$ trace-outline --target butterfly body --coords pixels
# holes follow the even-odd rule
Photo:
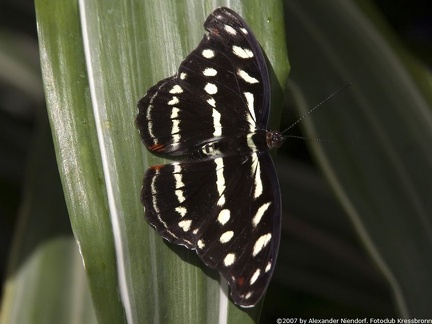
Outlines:
[[[161,81],[147,91],[146,95],[138,103],[139,113],[136,121],[143,143],[151,152],[182,160],[168,164],[152,166],[146,172],[141,196],[147,221],[168,241],[195,250],[206,265],[219,271],[228,281],[234,302],[241,307],[252,307],[260,300],[267,287],[273,272],[278,250],[280,234],[281,206],[279,184],[272,160],[268,151],[279,146],[284,138],[280,133],[267,130],[270,98],[270,84],[265,60],[260,47],[252,32],[240,16],[230,9],[218,8],[208,17],[204,25],[209,32],[180,65],[177,74]]]

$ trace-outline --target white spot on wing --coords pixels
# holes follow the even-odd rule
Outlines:
[[[187,76],[188,75],[184,72],[180,73],[180,78],[181,80],[185,80]]]
[[[250,149],[254,151],[255,151],[256,147],[256,146],[253,139],[254,133],[251,133],[247,134],[247,144]]]
[[[170,118],[173,119],[178,119],[180,110],[176,107],[172,107],[174,108],[172,109]]]
[[[177,207],[175,209],[178,214],[180,214],[180,216],[181,218],[185,216],[187,213],[187,209],[185,207],[181,206]]]
[[[179,164],[174,164],[174,170],[173,174],[175,182],[175,189],[176,187],[175,193],[177,197],[179,203],[181,203],[185,201],[185,198],[183,194],[183,190],[184,184],[182,180],[181,168]]]
[[[216,109],[213,109],[212,115],[213,119],[213,124],[214,130],[213,135],[216,137],[221,136],[222,134],[221,115]]]
[[[189,231],[191,226],[192,220],[183,220],[178,223],[179,227],[181,227],[185,232]]]
[[[202,56],[208,59],[210,59],[214,57],[215,56],[215,52],[213,50],[209,49],[204,49],[202,52]]]
[[[179,115],[180,109],[176,108],[178,107],[173,107],[172,111],[171,112],[171,116],[172,124],[171,133],[173,137],[173,142],[176,143],[180,142],[180,122]]]
[[[229,242],[232,238],[234,236],[234,232],[232,231],[228,231],[224,233],[220,236],[219,242],[223,244]]]
[[[178,94],[183,92],[183,89],[178,85],[174,85],[172,89],[169,92],[169,93],[174,94]]]
[[[217,93],[218,91],[218,89],[216,85],[211,83],[207,83],[205,87],[204,86],[204,90],[209,94],[212,95]]]
[[[231,265],[235,262],[235,259],[236,257],[234,253],[231,253],[227,254],[223,261],[225,266],[227,267]]]
[[[267,202],[269,203],[266,203],[260,207],[255,215],[252,220],[252,223],[253,227],[256,227],[259,223],[260,222],[262,217],[267,210],[271,203],[272,202]]]
[[[226,30],[229,34],[233,35],[236,35],[237,34],[236,30],[232,27],[228,25],[224,25],[224,26],[225,32]]]
[[[218,192],[220,196],[220,197],[217,203],[218,206],[223,206],[225,203],[224,190],[225,192],[225,180],[223,172],[224,168],[223,159],[221,158],[216,158],[214,161],[216,165],[216,175],[217,179],[216,184]]]
[[[175,193],[180,204],[181,203],[185,201],[185,198],[183,194],[183,190],[175,190]]]
[[[217,74],[217,70],[216,70],[212,68],[207,68],[203,71],[203,75],[208,76],[216,76]]]
[[[217,221],[222,225],[224,225],[229,221],[230,217],[230,211],[228,209],[225,209],[221,210],[218,216]]]
[[[205,246],[205,244],[201,238],[199,241],[198,239],[197,245],[199,249],[203,249]]]
[[[258,278],[261,272],[260,268],[259,270],[258,268],[253,275],[250,280],[250,285],[254,284]]]
[[[244,94],[246,101],[247,106],[249,110],[249,113],[247,117],[248,122],[250,126],[250,129],[251,133],[254,132],[255,129],[256,119],[254,107],[254,96],[252,93],[248,92],[244,92]]]
[[[216,103],[214,99],[212,98],[211,98],[207,100],[207,103],[213,107],[216,107]]]
[[[179,101],[178,97],[174,96],[173,97],[167,104],[170,105],[174,105],[178,103],[179,103]]]
[[[272,236],[271,233],[267,233],[267,234],[261,236],[256,242],[253,249],[253,256],[255,257],[270,241]]]
[[[254,57],[253,53],[250,49],[244,48],[234,45],[233,44],[232,50],[233,54],[234,54],[240,58],[245,59],[251,58]]]
[[[171,112],[170,118],[172,121],[172,133],[173,135],[179,133],[180,130],[179,125],[180,121],[179,118],[179,114],[180,110],[176,107],[173,107],[172,111]]]
[[[246,29],[242,27],[240,29],[246,36],[248,33],[247,29]]]
[[[246,71],[239,69],[237,71],[237,75],[241,78],[248,83],[252,84],[259,83],[259,81],[255,78],[250,76]]]
[[[259,197],[263,192],[263,186],[261,176],[261,169],[258,157],[256,153],[254,153],[252,159],[253,157],[252,170],[252,175],[254,178],[254,186],[255,184],[254,193],[254,197],[255,199]]]
[[[269,261],[265,269],[265,273],[267,273],[271,268],[271,261]]]

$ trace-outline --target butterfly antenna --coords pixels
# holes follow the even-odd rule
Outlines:
[[[288,138],[301,139],[301,140],[317,142],[324,143],[335,143],[345,145],[351,145],[355,142],[347,141],[341,141],[329,139],[323,139],[306,137],[293,135],[283,135],[284,139]]]
[[[331,94],[305,113],[288,127],[283,131],[281,132],[281,136],[282,135],[299,123],[314,111],[323,104],[345,89],[351,85],[351,83],[348,83],[342,87],[332,93]],[[288,137],[292,137],[299,138],[301,137],[291,136],[285,136]],[[315,139],[309,139],[312,140],[317,140]]]

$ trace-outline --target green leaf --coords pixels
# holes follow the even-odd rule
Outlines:
[[[300,103],[298,107],[300,115],[332,92],[349,82],[353,85],[304,121],[306,136],[316,138],[327,138],[352,143],[347,145],[330,143],[309,143],[314,155],[355,227],[368,252],[387,280],[392,290],[400,315],[406,317],[426,317],[430,315],[432,256],[432,202],[429,197],[432,186],[431,167],[432,117],[431,112],[432,92],[428,70],[420,65],[411,54],[406,52],[369,2],[339,1],[286,1],[286,17],[291,64],[294,65],[292,87]]]
[[[92,305],[86,278],[77,246],[72,234],[56,163],[46,111],[40,109],[37,121],[37,134],[34,138],[33,146],[26,176],[24,196],[22,203],[6,276],[2,301],[1,323],[71,323],[75,322],[96,323],[96,319]]]
[[[39,62],[37,42],[21,32],[4,29],[0,34],[0,41],[1,116],[1,164],[2,168],[1,191],[2,199],[1,206],[3,254],[7,245],[7,233],[12,225],[12,219],[14,212],[13,186],[19,187],[21,179],[22,160],[27,159],[20,205],[13,237],[12,247],[8,253],[9,258],[3,284],[0,322],[9,324],[38,323],[97,323],[79,251],[72,233],[56,162],[46,109],[44,104]],[[1,13],[10,14],[10,9],[3,5]],[[27,153],[27,146],[32,148]]]
[[[173,75],[181,61],[198,43],[204,33],[202,25],[208,14],[217,7],[229,3],[221,1],[215,6],[214,0],[192,5],[185,1],[135,1],[125,2],[100,0],[71,2],[37,0],[36,4],[44,81],[49,114],[60,172],[72,226],[83,259],[98,320],[102,323],[143,322],[163,323],[238,322],[246,323],[258,320],[260,306],[246,312],[234,306],[227,297],[226,284],[220,283],[218,274],[206,268],[194,252],[167,244],[145,222],[139,196],[142,177],[147,166],[164,161],[146,153],[134,124],[137,100],[158,80]],[[272,66],[272,80],[274,84],[273,102],[280,104],[289,67],[284,44],[284,33],[282,2],[273,0],[264,4],[259,1],[239,1],[233,7],[251,26],[267,54]]]

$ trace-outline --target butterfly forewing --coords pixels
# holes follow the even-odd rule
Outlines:
[[[161,81],[150,89],[147,94],[138,103],[139,112],[137,122],[144,144],[152,151],[174,155],[187,155],[199,149],[203,144],[216,141],[221,137],[246,134],[257,128],[265,129],[268,117],[269,91],[268,73],[262,52],[251,31],[239,16],[227,8],[221,8],[216,10],[209,16],[204,25],[209,32],[202,40],[196,49],[191,52],[181,64],[176,75]]]
[[[267,124],[269,110],[270,86],[264,56],[253,34],[241,17],[228,8],[218,8],[208,17],[204,25],[208,32],[195,50],[191,52],[181,64],[176,75],[161,81],[151,88],[138,104],[139,112],[136,121],[144,144],[151,151],[173,157],[181,156],[183,160],[169,164],[152,166],[146,172],[141,196],[147,221],[168,241],[195,250],[206,265],[219,271],[227,280],[231,288],[231,296],[236,304],[243,307],[252,307],[258,302],[266,290],[273,272],[279,244],[281,208],[279,184],[269,152]]]

